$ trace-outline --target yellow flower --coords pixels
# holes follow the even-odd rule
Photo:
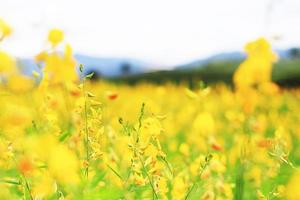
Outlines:
[[[161,125],[158,119],[154,118],[155,117],[151,117],[146,119],[142,122],[142,134],[144,133],[146,135],[150,135],[155,137],[159,135],[161,133],[162,129]]]
[[[44,135],[32,137],[27,139],[26,143],[26,149],[48,165],[48,169],[50,173],[50,175],[60,183],[65,184],[74,184],[78,183],[79,179],[78,173],[79,167],[79,162],[75,154],[64,145],[59,143],[55,137],[49,134],[42,134]]]
[[[178,176],[174,178],[173,183],[173,188],[171,192],[172,198],[172,199],[176,200],[180,200],[185,198],[186,194],[188,187],[183,178],[184,177]]]
[[[50,31],[48,36],[48,40],[52,45],[53,47],[57,46],[64,38],[64,36],[63,32],[59,29],[53,29],[51,30]]]
[[[76,72],[76,61],[74,57],[73,56],[73,52],[72,47],[68,44],[66,44],[65,47],[65,49],[63,61],[63,68],[61,72],[61,75],[64,79],[64,81],[71,82],[77,81],[78,80],[78,76]]]
[[[195,120],[194,121],[193,125],[196,132],[199,132],[205,135],[207,135],[213,133],[214,133],[215,129],[215,122],[213,117],[210,113],[206,112],[201,112],[203,113],[198,114]]]
[[[42,199],[49,196],[49,195],[53,194],[56,190],[56,184],[55,182],[48,173],[43,173],[40,178],[37,184],[36,183],[32,189],[33,193],[33,194],[36,198],[40,198]]]
[[[300,200],[300,192],[299,187],[300,177],[300,173],[299,171],[295,173],[290,180],[287,185],[286,189],[285,193],[286,191],[286,196],[287,200]]]
[[[42,134],[44,135],[29,137],[27,137],[24,143],[25,145],[25,149],[26,149],[33,154],[38,157],[42,160],[47,160],[49,156],[49,152],[56,146],[58,145],[57,142],[53,136],[49,134]]]
[[[207,190],[207,192],[206,190],[200,199],[203,200],[214,200],[216,195],[215,194],[213,190]]]
[[[4,116],[1,116],[1,120],[0,124],[1,126],[3,122],[3,126],[6,126],[10,128],[14,127],[15,128],[23,128],[27,126],[31,123],[32,118],[30,109],[27,108],[29,107],[24,107],[20,105],[15,105],[11,104],[7,106],[6,107],[6,108],[1,110],[1,113],[4,113]]]
[[[62,145],[59,145],[55,147],[49,152],[49,158],[48,165],[50,173],[60,182],[64,184],[74,184],[78,183],[79,179],[78,174],[77,175],[79,168],[79,163],[75,155],[66,147]]]
[[[167,199],[167,196],[166,195],[169,190],[168,189],[167,181],[166,178],[162,177],[158,177],[158,181],[157,179],[155,186],[157,188],[155,188],[157,192],[162,199]]]
[[[43,51],[39,53],[35,56],[35,61],[40,62],[41,62],[45,61],[48,55],[49,54],[45,51]]]
[[[8,75],[6,76],[11,75],[17,72],[16,64],[15,59],[11,57],[11,56],[6,53],[2,51],[0,51],[0,74],[6,75]]]
[[[261,168],[257,166],[254,166],[249,173],[249,175],[248,173],[250,179],[254,181],[254,185],[257,187],[260,187],[262,179],[262,174],[263,176]]]
[[[73,52],[72,48],[70,44],[66,44],[65,47],[65,54],[64,55],[65,59],[72,59],[73,53]]]
[[[157,119],[153,117],[148,117],[150,118],[146,118],[142,123],[141,131],[140,136],[140,143],[142,148],[146,147],[149,143],[151,138],[155,138],[161,133],[162,129],[161,125],[158,119]]]
[[[235,86],[238,90],[247,88],[267,82],[271,82],[272,65],[277,59],[277,55],[272,51],[271,46],[268,41],[264,38],[260,38],[256,40],[245,45],[245,50],[248,57],[238,68],[234,74],[233,79]]]
[[[32,79],[28,77],[20,75],[14,75],[10,77],[7,84],[8,88],[17,93],[22,93],[27,92],[32,89],[33,89],[34,83]]]
[[[12,29],[11,28],[4,20],[0,18],[0,41],[5,37],[10,35],[12,33]]]
[[[185,156],[189,156],[190,151],[189,148],[188,144],[184,143],[182,143],[179,148],[180,153],[181,153]]]
[[[135,173],[134,177],[133,175],[134,183],[139,186],[144,186],[146,182],[146,180],[143,176],[136,173]]]
[[[65,47],[65,51],[63,55],[60,54],[56,52],[56,51],[52,53],[48,53],[44,51],[39,54],[35,57],[36,61],[40,62],[44,62],[44,75],[41,84],[45,88],[47,84],[58,84],[63,83],[68,84],[71,82],[75,82],[78,80],[78,76],[75,69],[76,65],[76,61],[73,56],[71,46],[67,44]]]

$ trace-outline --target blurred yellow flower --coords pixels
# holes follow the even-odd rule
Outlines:
[[[17,93],[22,93],[27,92],[32,89],[33,89],[34,85],[34,84],[33,80],[29,77],[28,77],[21,75],[12,75],[14,76],[10,76],[10,77],[7,84],[8,88],[13,91]]]
[[[48,55],[49,54],[45,51],[43,51],[39,53],[35,56],[35,61],[40,62],[44,62],[46,59]]]
[[[71,82],[76,82],[78,79],[78,75],[77,75],[75,67],[76,67],[76,62],[73,56],[71,47],[68,43],[65,47],[65,51],[63,55],[61,55],[57,52],[48,53],[44,51],[43,51],[35,57],[35,60],[39,62],[44,62],[44,67],[43,72],[44,75],[40,85],[43,85],[44,90],[46,87],[47,89],[46,85],[53,85],[63,83],[68,84]]]
[[[17,72],[16,63],[15,59],[6,53],[0,50],[0,74],[7,75],[11,75]]]
[[[272,51],[270,43],[264,38],[260,38],[256,40],[251,42],[245,45],[245,50],[247,54],[247,58],[238,68],[234,74],[233,79],[234,84],[237,89],[243,89],[271,81],[272,65],[277,59],[277,55]]]
[[[199,132],[205,135],[208,135],[214,133],[215,129],[215,122],[213,116],[208,112],[202,112],[197,115],[193,123],[193,126],[196,132]]]
[[[10,35],[12,33],[12,29],[11,28],[4,20],[0,18],[0,41],[5,37]]]
[[[43,173],[39,178],[39,182],[36,184],[34,186],[32,190],[33,194],[36,198],[38,198],[42,199],[48,197],[53,194],[56,190],[57,187],[55,182],[48,173]]]
[[[59,29],[54,29],[50,30],[50,31],[48,35],[48,40],[52,45],[54,47],[58,45],[59,43],[63,41],[64,37],[63,31]]]
[[[79,162],[75,154],[65,146],[59,143],[55,137],[49,134],[44,134],[40,136],[29,137],[26,143],[27,148],[30,152],[34,152],[35,156],[46,163],[48,167],[50,174],[55,179],[60,183],[65,184],[74,184],[78,183],[79,179],[78,173],[79,167]]]
[[[186,143],[182,143],[179,147],[179,149],[180,153],[181,153],[185,156],[189,156],[190,151],[189,147]]]
[[[167,199],[167,196],[166,195],[169,190],[168,189],[167,181],[166,178],[162,177],[159,177],[156,183],[156,190],[159,195],[161,198],[162,199]]]
[[[241,65],[233,77],[237,92],[223,84],[204,87],[195,92],[182,85],[167,84],[158,86],[145,83],[129,86],[102,81],[90,81],[86,79],[79,84],[72,47],[66,44],[63,52],[55,48],[63,39],[62,31],[55,29],[50,31],[48,38],[53,47],[43,51],[34,58],[41,69],[32,72],[32,78],[22,75],[14,58],[0,50],[0,199],[147,199],[152,198],[181,200],[179,199],[229,200],[240,196],[236,193],[243,190],[244,195],[242,199],[275,199],[300,200],[299,186],[300,176],[298,171],[288,181],[285,175],[294,173],[297,169],[297,158],[300,154],[299,137],[300,108],[299,103],[300,89],[284,89],[271,82],[271,69],[276,57],[267,40],[261,38],[246,45],[247,58]],[[1,32],[9,35],[8,28]],[[140,102],[145,102],[140,110]]]
[[[286,189],[285,191],[287,200],[300,200],[300,192],[299,188],[300,178],[300,173],[299,171],[295,173],[292,177],[288,183],[286,187]]]
[[[49,153],[49,158],[48,165],[50,173],[61,183],[66,184],[76,184],[79,182],[79,178],[78,174],[79,170],[79,163],[74,153],[62,145],[60,145],[53,147],[53,148]]]
[[[184,177],[178,176],[174,178],[173,183],[173,188],[171,192],[172,198],[172,199],[177,200],[183,200],[186,195],[186,194],[188,187],[183,178]]]

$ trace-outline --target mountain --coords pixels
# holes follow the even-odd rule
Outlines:
[[[175,69],[191,69],[205,66],[206,65],[213,62],[228,61],[241,61],[245,59],[246,58],[246,54],[244,52],[238,51],[231,51],[233,52],[228,52],[215,54],[204,59],[197,60],[189,63],[177,66]],[[291,49],[278,49],[274,51],[278,54],[281,59],[290,59],[291,57],[290,53]]]
[[[130,75],[147,72],[149,70],[150,70],[152,65],[148,63],[136,59],[120,58],[106,58],[94,57],[78,54],[75,57],[79,63],[84,65],[86,72],[94,71],[96,73],[101,76],[110,77],[118,76],[123,75]]]
[[[99,77],[113,77],[131,75],[140,74],[152,71],[157,67],[150,63],[145,62],[137,59],[123,58],[112,58],[97,57],[89,56],[81,54],[76,54],[75,57],[79,64],[83,64],[85,67],[85,74],[92,72],[92,71],[96,73],[94,74]],[[235,61],[241,62],[246,56],[244,52],[236,51],[231,51],[233,52],[218,53],[203,59],[196,60],[192,62],[174,67],[173,70],[180,70],[197,68],[202,67],[214,62]],[[31,76],[32,70],[40,71],[37,64],[31,59],[18,59],[22,70],[24,74]],[[300,49],[294,48],[286,49],[275,50],[281,59],[292,59],[300,55]]]
[[[132,75],[149,71],[153,65],[136,59],[124,58],[108,58],[94,57],[80,54],[76,54],[75,57],[78,63],[84,65],[85,72],[86,74],[93,71],[97,76],[112,77],[126,75]],[[41,71],[35,61],[31,59],[23,58],[18,58],[18,62],[22,72],[26,75],[31,75],[32,71],[35,70],[39,72]]]
[[[245,58],[245,55],[241,52],[235,51],[233,52],[221,53],[215,54],[204,59],[197,60],[186,64],[181,65],[175,68],[176,69],[190,69],[200,67],[208,64],[212,62],[218,61],[231,60],[241,60]]]

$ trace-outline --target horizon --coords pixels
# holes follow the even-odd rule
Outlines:
[[[236,0],[229,0],[225,2],[219,2],[215,0],[208,2],[192,0],[188,1],[177,1],[167,0],[163,2],[158,0],[148,1],[129,0],[125,2],[113,1],[96,1],[90,0],[82,4],[76,1],[71,4],[64,0],[47,1],[43,2],[36,0],[19,1],[15,0],[7,1],[1,0],[1,17],[11,24],[14,30],[13,35],[4,42],[1,47],[13,55],[19,57],[29,58],[33,56],[45,47],[48,30],[54,27],[62,29],[65,33],[65,40],[71,44],[75,54],[107,58],[130,58],[152,63],[160,69],[166,69],[193,61],[206,58],[214,54],[236,51],[242,51],[245,43],[258,37],[263,36],[270,38],[274,36],[282,38],[273,42],[273,49],[286,49],[292,47],[300,46],[300,28],[294,25],[300,22],[300,3],[295,0],[256,0],[244,2]]]

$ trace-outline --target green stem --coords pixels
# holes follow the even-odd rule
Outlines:
[[[84,142],[86,150],[86,159],[87,165],[85,171],[86,178],[88,178],[89,170],[89,163],[90,159],[89,152],[89,140],[88,123],[87,105],[87,96],[85,88],[85,84],[86,76],[84,76],[83,71],[83,66],[81,63],[79,67],[81,76],[83,76],[82,85],[82,90],[84,97],[84,109],[85,127],[85,137]]]
[[[140,115],[138,121],[139,121],[139,125],[137,133],[136,143],[140,142],[139,141],[139,136],[142,125],[142,119],[144,115],[144,113],[145,103],[142,103],[141,110],[140,111]]]
[[[33,199],[29,185],[27,180],[25,176],[22,174],[25,184],[25,187],[29,195],[30,200],[34,200]]]
[[[88,123],[87,106],[87,100],[85,91],[85,87],[84,82],[85,82],[83,79],[83,84],[82,89],[83,87],[84,100],[85,98],[84,105],[84,109],[85,125],[85,138],[86,154],[86,158],[87,164],[85,173],[87,178],[88,178],[89,170],[89,160],[90,162],[89,153],[89,140]]]
[[[146,174],[152,189],[154,195],[158,200],[158,195],[156,193],[154,186],[152,182],[152,180],[146,169],[146,168],[142,159],[140,156],[138,156],[144,170]]]
[[[210,156],[205,158],[205,163],[203,167],[201,167],[201,170],[199,174],[200,179],[204,171],[207,167],[209,164],[211,158],[211,154],[208,155]],[[189,189],[185,198],[185,200],[187,200],[189,196],[193,190],[196,186],[199,181],[194,181],[192,185]],[[201,179],[200,180],[201,182]]]
[[[108,164],[105,165],[108,167],[117,177],[118,175],[118,179],[119,177],[122,182],[123,180],[123,179],[119,173],[115,170]]]

